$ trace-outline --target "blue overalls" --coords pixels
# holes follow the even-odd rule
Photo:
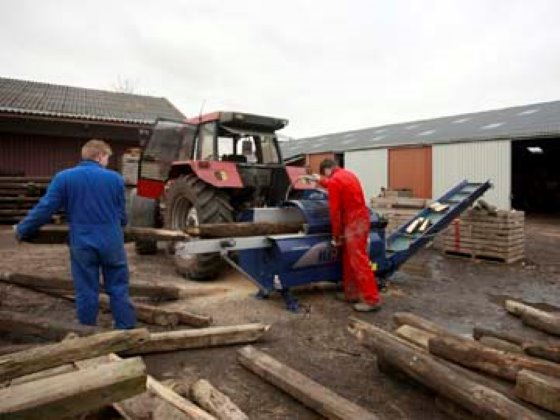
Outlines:
[[[135,328],[135,315],[128,293],[128,267],[122,228],[127,224],[125,205],[125,189],[122,177],[116,172],[106,169],[95,161],[85,160],[74,167],[60,172],[53,178],[45,195],[40,201],[17,226],[17,235],[24,240],[30,237],[43,225],[49,222],[53,214],[61,208],[65,210],[70,227],[69,240],[72,276],[75,288],[77,315],[81,324],[96,325],[99,305],[99,274],[101,269],[104,281],[104,288],[110,298],[110,305],[116,328],[122,329]]]

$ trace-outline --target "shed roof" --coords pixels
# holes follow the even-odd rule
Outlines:
[[[534,137],[560,135],[560,101],[555,101],[488,111],[394,124],[310,137],[282,143],[283,157],[287,158],[301,154],[316,153],[330,151],[339,152],[352,150],[421,144],[430,144]]]
[[[142,124],[153,124],[157,118],[177,119],[181,120],[186,117],[165,98],[90,89],[13,79],[0,77],[0,113],[66,118],[119,123]]]

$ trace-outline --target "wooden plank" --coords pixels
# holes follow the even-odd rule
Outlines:
[[[33,316],[26,313],[21,313],[4,310],[0,310],[0,331],[11,333],[18,335],[27,335],[41,337],[50,340],[58,340],[63,338],[70,332],[74,332],[80,335],[88,335],[103,331],[103,329],[99,327],[88,326],[72,322],[61,321],[50,318]]]
[[[547,312],[514,300],[505,300],[505,306],[506,310],[514,315],[519,316],[524,324],[535,328],[553,335],[560,336],[560,313],[555,313]]]
[[[132,396],[142,392],[146,389],[146,373],[145,366],[141,358],[134,358],[82,370],[63,374],[5,388],[0,391],[0,414],[1,418],[28,419],[57,419],[80,414]]]
[[[551,411],[560,415],[560,379],[548,376],[541,373],[534,372],[527,370],[523,370],[518,373],[516,383],[515,392],[518,397],[524,400]]]
[[[211,383],[204,379],[200,379],[193,384],[190,389],[190,393],[191,397],[197,404],[220,420],[249,420],[248,416],[224,394],[214,387]]]
[[[267,381],[278,387],[308,407],[316,411],[325,417],[331,419],[358,419],[362,420],[379,418],[377,416],[352,402],[344,398],[295,370],[251,346],[246,346],[238,351],[238,360],[245,367]]]
[[[404,341],[377,327],[355,318],[350,318],[349,330],[362,344],[371,349],[380,357],[397,367],[411,377],[439,394],[452,401],[474,414],[482,418],[507,419],[540,419],[541,417],[501,393],[494,390],[471,379],[440,362],[438,358],[420,351]]]
[[[151,333],[148,340],[121,354],[132,355],[159,352],[166,352],[180,350],[211,347],[216,346],[250,343],[258,340],[270,329],[270,325],[258,323],[229,326],[220,326],[197,329],[179,330],[167,332]]]
[[[112,352],[123,351],[134,347],[149,339],[149,332],[144,329],[135,329],[133,330],[121,330],[102,333],[86,337],[82,337],[53,344],[40,346],[19,352],[6,355],[0,357],[0,381],[9,380],[16,377],[36,372],[79,360],[94,357]]]

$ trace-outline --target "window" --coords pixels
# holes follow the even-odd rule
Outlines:
[[[201,126],[199,134],[197,149],[197,160],[214,160],[214,149],[215,127],[215,123],[207,123]]]
[[[279,158],[274,135],[270,134],[264,134],[260,136],[261,153],[262,157],[261,162],[264,164],[275,163],[279,163]]]

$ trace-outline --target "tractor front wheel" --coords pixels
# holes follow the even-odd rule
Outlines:
[[[176,230],[182,230],[190,226],[197,226],[201,224],[228,223],[233,221],[233,212],[226,193],[203,182],[193,174],[177,178],[170,186],[166,194],[165,228]],[[225,264],[219,254],[215,253],[200,254],[181,257],[177,255],[174,257],[177,271],[186,277],[196,280],[208,280],[213,278],[223,270]]]

